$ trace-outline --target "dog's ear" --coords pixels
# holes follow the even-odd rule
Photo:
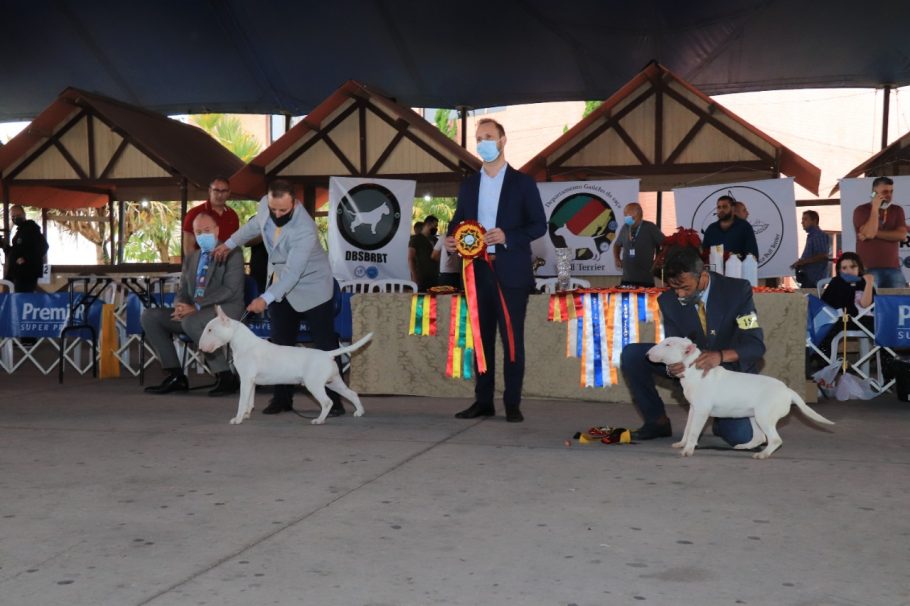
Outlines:
[[[216,317],[218,317],[222,322],[227,323],[229,320],[228,316],[224,313],[220,305],[216,305],[215,307],[216,313]]]
[[[685,355],[689,355],[695,351],[696,347],[697,346],[693,343],[689,343],[686,348],[685,351]]]

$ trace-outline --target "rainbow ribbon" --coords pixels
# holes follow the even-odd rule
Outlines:
[[[422,336],[435,336],[437,329],[437,306],[436,297],[428,294],[414,294],[411,300],[411,309],[408,334]]]
[[[473,377],[474,347],[473,333],[470,320],[468,316],[468,305],[465,297],[461,295],[453,295],[451,302],[450,317],[449,344],[446,367],[446,376],[452,378],[463,378],[467,381]]]

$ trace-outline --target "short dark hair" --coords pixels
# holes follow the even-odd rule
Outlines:
[[[735,205],[737,201],[730,195],[724,195],[720,196],[717,200],[717,202],[719,202],[723,200],[727,200],[730,203],[731,207]]]
[[[859,275],[863,275],[865,271],[864,265],[861,258],[858,254],[854,252],[848,251],[849,252],[844,252],[838,258],[835,266],[838,272],[840,271],[840,265],[842,261],[847,260],[853,261],[857,264],[859,271]]]
[[[477,120],[475,128],[485,124],[490,124],[494,125],[497,130],[499,134],[500,138],[505,136],[505,130],[503,126],[497,121],[491,118],[482,118]]]
[[[692,247],[674,247],[668,251],[665,262],[663,266],[663,274],[665,283],[678,278],[687,273],[697,276],[701,274],[704,270],[704,263],[698,250]]]
[[[873,189],[881,184],[893,185],[893,181],[890,177],[883,176],[875,178],[872,184]]]
[[[420,232],[422,229],[424,225],[424,221],[416,221],[414,224],[413,229],[415,233]]]
[[[804,217],[805,216],[809,216],[809,218],[813,220],[816,224],[820,224],[820,219],[819,215],[816,211],[812,210],[807,210],[802,213]]]
[[[424,220],[424,223],[434,223],[438,224],[439,220],[436,216],[432,215],[428,215]]]
[[[273,197],[281,197],[285,195],[290,195],[293,199],[295,196],[294,186],[288,181],[283,179],[277,179],[270,182],[268,190],[270,195]]]

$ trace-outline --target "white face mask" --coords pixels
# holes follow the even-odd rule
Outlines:
[[[891,202],[886,200],[883,200],[880,205],[880,209],[884,209],[888,208],[891,204]]]

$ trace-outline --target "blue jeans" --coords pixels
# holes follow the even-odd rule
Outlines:
[[[651,343],[628,344],[621,353],[621,368],[627,385],[633,397],[633,401],[646,424],[655,424],[666,415],[665,406],[656,389],[655,374],[666,376],[666,368],[664,364],[654,363],[647,359],[647,351],[655,344]],[[714,420],[713,433],[732,446],[748,442],[752,439],[751,421],[747,418],[718,418]]]
[[[907,282],[900,268],[867,268],[866,273],[875,276],[875,288],[903,288],[907,286]]]

